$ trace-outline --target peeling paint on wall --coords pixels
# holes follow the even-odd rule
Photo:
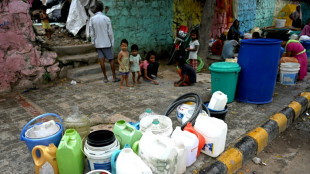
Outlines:
[[[120,41],[124,38],[128,39],[129,45],[129,49],[132,44],[137,44],[139,47],[140,53],[143,57],[144,53],[142,51],[154,50],[158,53],[162,51],[167,49],[167,46],[170,46],[172,42],[172,25],[173,7],[172,9],[173,1],[161,0],[154,1],[148,0],[130,0],[126,1],[122,0],[104,0],[103,2],[105,6],[109,6],[109,10],[106,15],[110,17],[113,29],[115,41],[114,50],[115,53],[119,52],[120,48],[119,47]]]
[[[239,26],[240,30],[240,31],[244,32],[248,32],[249,31],[253,28],[255,24],[256,14],[256,8],[257,0],[237,0],[239,1],[238,8],[238,19],[240,22]]]
[[[272,25],[274,9],[275,7],[275,0],[259,0],[256,5],[257,7],[256,12],[256,16],[255,23],[254,27],[259,27],[261,28],[266,26],[270,26]]]

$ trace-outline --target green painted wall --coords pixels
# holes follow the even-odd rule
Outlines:
[[[310,3],[301,3],[302,18],[302,23],[304,26],[307,22],[308,18],[310,18]]]
[[[275,6],[275,0],[258,0],[256,6],[256,17],[254,27],[258,27],[262,28],[263,27],[270,26],[272,25],[273,17]]]
[[[129,45],[129,49],[132,44],[137,44],[139,47],[139,52],[143,57],[147,51],[153,50],[157,52],[158,54],[170,47],[172,42],[172,37],[173,1],[167,0],[103,0],[104,6],[109,6],[109,10],[106,15],[110,17],[112,23],[114,34],[115,40],[114,51],[116,55],[120,50],[120,41],[124,38],[128,39]]]

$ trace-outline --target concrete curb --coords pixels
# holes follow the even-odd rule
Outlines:
[[[259,153],[274,139],[282,132],[291,125],[294,120],[295,120],[304,112],[310,107],[310,92],[303,92],[298,96],[286,107],[279,112],[271,116],[265,123],[251,131],[245,136],[235,144],[220,155],[216,160],[216,161],[207,167],[199,171],[200,174],[231,174],[235,172],[243,166],[247,160],[252,159],[255,155]]]

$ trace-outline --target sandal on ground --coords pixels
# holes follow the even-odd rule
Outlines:
[[[103,78],[103,82],[106,83],[110,82],[108,80],[108,79]]]
[[[117,78],[112,82],[119,82],[120,80],[121,79]]]

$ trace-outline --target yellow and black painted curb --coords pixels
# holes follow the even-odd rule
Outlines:
[[[265,123],[251,131],[245,136],[241,139],[235,144],[220,155],[216,160],[216,161],[207,167],[199,171],[200,174],[231,174],[235,172],[242,167],[243,164],[250,159],[252,159],[255,155],[259,153],[274,139],[282,132],[291,125],[293,121],[297,118],[310,107],[310,92],[303,92],[293,101],[286,107],[279,112],[271,116]]]

